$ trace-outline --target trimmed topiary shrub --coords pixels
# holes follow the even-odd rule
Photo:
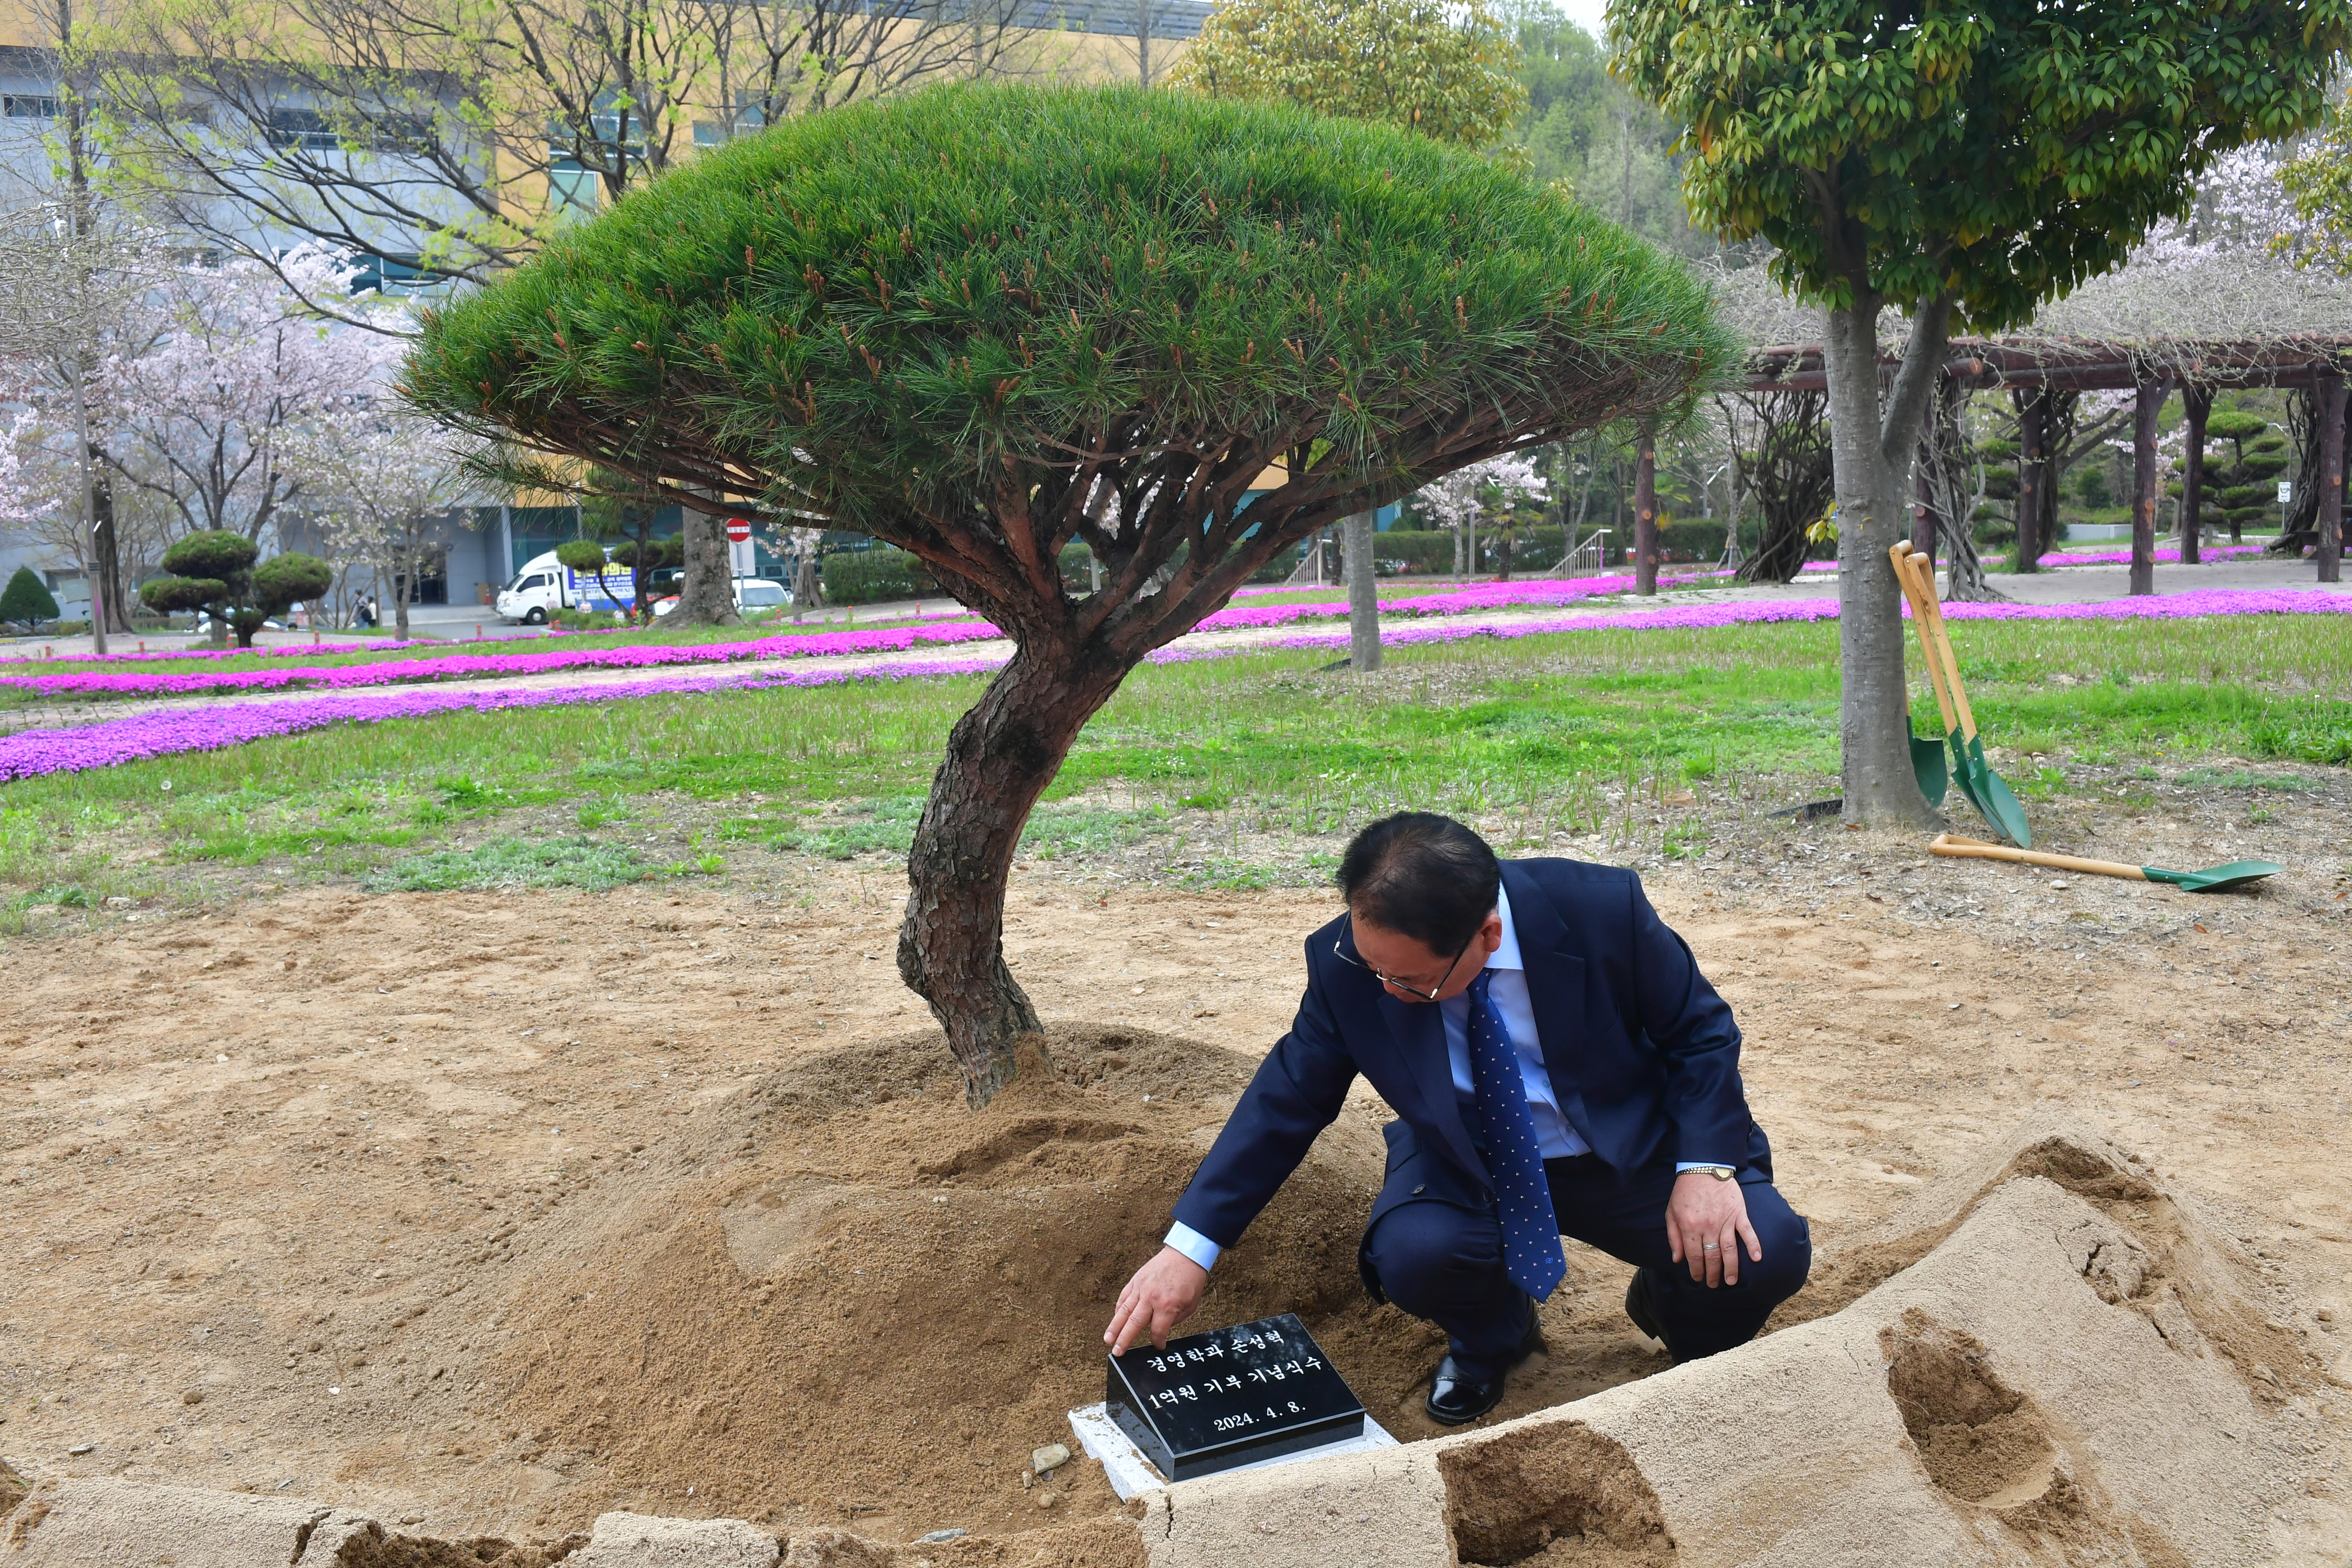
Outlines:
[[[857,605],[939,595],[940,589],[919,558],[906,551],[878,547],[866,550],[835,551],[824,556],[821,568],[825,601],[836,605]],[[1078,572],[1084,575],[1084,554],[1079,557]],[[1063,562],[1064,576],[1069,576],[1069,563]]]
[[[29,568],[19,567],[0,592],[0,623],[22,624],[29,633],[40,622],[56,620],[59,614],[59,607],[47,587]]]
[[[209,619],[215,643],[225,643],[226,631],[235,630],[240,647],[251,647],[254,635],[270,615],[283,613],[295,601],[316,598],[332,584],[332,572],[323,560],[298,552],[286,552],[256,568],[258,547],[242,536],[222,530],[208,530],[183,538],[165,551],[161,564],[169,576],[147,582],[140,589],[142,601],[158,612],[200,612]]]

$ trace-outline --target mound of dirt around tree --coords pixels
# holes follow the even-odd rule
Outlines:
[[[1139,1031],[1061,1030],[986,1111],[970,1112],[937,1035],[847,1050],[786,1071],[702,1114],[684,1137],[694,1156],[621,1175],[609,1205],[579,1221],[509,1308],[514,1333],[488,1375],[505,1411],[554,1445],[598,1457],[618,1500],[645,1511],[738,1515],[807,1527],[840,1525],[885,1542],[951,1527],[995,1536],[1070,1525],[1118,1507],[1097,1465],[1081,1458],[1042,1480],[1028,1472],[1034,1448],[1072,1440],[1065,1413],[1103,1397],[1102,1332],[1119,1287],[1165,1232],[1169,1210],[1253,1070],[1240,1055]],[[1420,1378],[1430,1358],[1423,1325],[1365,1301],[1355,1274],[1356,1239],[1381,1176],[1383,1147],[1370,1120],[1350,1115],[1330,1129],[1242,1244],[1226,1254],[1195,1327],[1298,1311],[1369,1404]]]

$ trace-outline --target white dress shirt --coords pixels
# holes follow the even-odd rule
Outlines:
[[[1590,1152],[1590,1147],[1564,1116],[1544,1060],[1507,893],[1498,886],[1496,910],[1502,923],[1501,941],[1484,967],[1492,973],[1487,990],[1517,1051],[1526,1098],[1533,1118],[1541,1156],[1547,1160],[1577,1156]],[[1439,1004],[1453,1081],[1459,1103],[1466,1110],[1475,1103],[1466,1030],[1471,999],[1466,990]],[[1220,1245],[1179,1221],[1168,1232],[1164,1242],[1205,1269],[1212,1269],[1221,1250]],[[1692,1162],[1680,1162],[1677,1170],[1691,1169]]]

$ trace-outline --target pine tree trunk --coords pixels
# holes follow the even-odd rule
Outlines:
[[[679,625],[733,625],[741,622],[733,600],[731,556],[722,515],[687,508],[682,515],[683,570],[677,602],[667,619]]]
[[[1003,961],[1002,908],[1009,873],[1027,817],[1087,721],[1114,695],[1134,661],[1110,661],[1037,637],[1018,651],[977,704],[953,727],[908,855],[909,896],[897,953],[900,976],[923,998],[945,1029],[972,1108],[983,1107],[1013,1075],[1015,1040],[1041,1029],[1036,1011]]]
[[[1925,826],[1935,820],[1917,785],[1909,756],[1901,596],[1887,553],[1908,519],[1911,463],[1916,450],[1918,423],[1932,371],[1897,376],[1897,392],[1882,423],[1875,326],[1879,299],[1858,287],[1854,303],[1829,313],[1825,353],[1839,538],[1842,764],[1845,821],[1868,825]],[[1942,358],[1948,304],[1923,305],[1909,353]]]
[[[2319,376],[2315,393],[2319,411],[2319,486],[2316,500],[2316,580],[2326,584],[2340,581],[2345,471],[2346,389],[2343,378],[2330,373]]]

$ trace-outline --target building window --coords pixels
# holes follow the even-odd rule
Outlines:
[[[599,178],[595,172],[583,167],[573,159],[559,157],[552,160],[548,174],[550,207],[560,213],[575,213],[584,216],[594,214],[599,205]]]
[[[21,94],[0,95],[0,115],[7,118],[56,119],[60,113],[60,100],[54,95]]]
[[[270,111],[268,136],[272,146],[317,151],[333,151],[341,146],[341,140],[321,112],[309,109],[277,109]]]

